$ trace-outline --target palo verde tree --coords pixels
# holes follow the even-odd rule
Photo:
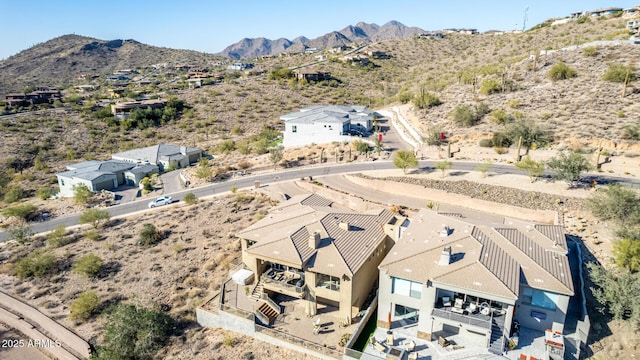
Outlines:
[[[562,180],[567,182],[571,185],[578,181],[582,172],[592,169],[592,167],[587,159],[578,152],[573,151],[567,154],[563,152],[547,161],[547,167],[553,170],[554,172],[553,178],[557,180]]]
[[[594,296],[601,306],[597,309],[603,313],[609,313],[617,320],[622,320],[627,322],[636,329],[640,329],[640,296],[637,295],[640,288],[640,272],[634,272],[608,270],[597,264],[592,263],[588,265],[591,280],[596,287],[591,288]]]
[[[520,161],[514,164],[516,167],[523,170],[526,170],[530,179],[531,184],[539,177],[543,174],[545,166],[543,161],[536,161],[532,159],[528,154]]]
[[[409,150],[400,150],[396,152],[393,162],[395,167],[402,169],[405,176],[408,168],[416,167],[418,165],[418,161],[413,152]]]
[[[91,224],[95,230],[104,222],[106,222],[111,218],[107,210],[96,209],[94,208],[92,209],[88,209],[81,214],[79,218],[80,224]]]
[[[444,160],[440,162],[437,162],[434,164],[435,168],[441,171],[441,177],[444,178],[446,174],[446,171],[452,167],[452,163],[451,162],[447,160]]]
[[[505,133],[513,144],[518,144],[525,147],[527,153],[533,146],[538,147],[544,146],[551,142],[551,137],[547,131],[533,121],[526,119],[519,119],[510,123],[506,126]]]

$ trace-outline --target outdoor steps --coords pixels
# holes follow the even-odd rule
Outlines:
[[[262,279],[261,278],[253,290],[251,295],[250,298],[252,300],[257,302],[262,296],[264,287]]]
[[[262,302],[262,303],[258,308],[256,311],[259,312],[268,318],[270,323],[280,314],[272,308],[268,303],[264,302]]]
[[[504,351],[504,337],[502,327],[498,325],[494,318],[491,327],[491,333],[489,351],[495,354],[501,355]]]

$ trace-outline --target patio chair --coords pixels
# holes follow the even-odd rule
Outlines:
[[[376,341],[373,345],[374,348],[380,352],[384,354],[385,352],[386,354],[386,347],[382,344],[380,342]]]
[[[478,305],[475,303],[470,303],[468,306],[468,311],[471,313],[476,313],[478,310]]]
[[[444,297],[442,297],[442,303],[444,307],[451,307],[451,304],[450,297],[446,296]]]
[[[460,298],[456,298],[455,301],[454,305],[451,310],[453,312],[459,313],[460,314],[464,314],[465,311],[463,307],[464,303],[464,300]]]
[[[417,360],[418,358],[418,353],[416,352],[410,352],[408,356],[408,360]]]
[[[404,349],[409,352],[410,352],[414,350],[416,345],[414,341],[412,340],[408,341],[405,341],[403,344]]]

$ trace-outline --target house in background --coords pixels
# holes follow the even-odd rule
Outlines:
[[[293,73],[298,81],[306,80],[304,81],[326,81],[331,80],[331,72],[323,72],[305,69],[301,69],[303,70],[298,70]]]
[[[84,185],[93,192],[98,192],[104,190],[112,190],[118,187],[126,184],[131,185],[138,185],[143,178],[158,172],[158,167],[154,165],[141,165],[120,161],[113,160],[101,161],[92,160],[74,164],[67,166],[67,171],[56,174],[60,191],[60,196],[67,197],[74,197],[74,186],[79,185]]]
[[[22,106],[39,104],[46,103],[53,104],[57,100],[61,100],[62,96],[60,91],[58,89],[51,87],[37,87],[34,92],[26,93],[11,93],[5,95],[5,101],[8,106]]]
[[[339,318],[348,322],[360,312],[365,301],[371,293],[378,276],[377,266],[398,238],[404,218],[385,209],[366,213],[358,213],[334,207],[331,201],[314,194],[294,197],[271,211],[266,217],[238,233],[242,246],[242,261],[258,281],[254,291],[265,292],[269,299],[275,299],[279,293],[305,302],[304,308],[309,316],[315,315],[319,304],[335,308]],[[257,306],[256,316],[268,325],[271,320],[268,313],[260,314]],[[256,294],[255,299],[262,299],[264,294]]]
[[[111,105],[111,111],[113,115],[119,118],[125,118],[129,116],[131,112],[135,109],[145,109],[149,108],[154,109],[161,109],[165,107],[167,102],[165,99],[152,99],[150,100],[135,101],[123,102],[119,102]]]
[[[568,249],[563,226],[532,224],[514,220],[503,224],[494,225],[464,218],[459,214],[440,214],[422,208],[380,265],[379,284],[378,327],[387,329],[409,327],[416,329],[417,337],[429,341],[453,334],[463,337],[467,345],[482,347],[496,354],[502,354],[516,322],[522,327],[542,332],[548,329],[562,334],[570,298],[575,294],[567,255]]]
[[[365,106],[313,106],[304,108],[299,111],[283,115],[279,118],[285,123],[285,129],[283,135],[283,146],[288,147],[306,145],[313,143],[323,143],[335,141],[349,141],[354,139],[350,136],[350,131],[356,131],[359,133],[365,133],[371,131],[373,127],[373,118],[374,112],[370,110]]]
[[[135,149],[113,154],[111,159],[137,164],[148,164],[157,165],[162,172],[169,168],[183,168],[198,161],[202,155],[202,150],[192,147],[182,146],[167,144],[159,144],[153,146]]]

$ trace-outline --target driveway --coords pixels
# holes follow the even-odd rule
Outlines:
[[[173,171],[162,174],[160,177],[162,181],[164,191],[163,194],[170,194],[184,190],[181,183],[180,184],[179,176],[181,169],[177,170]]]

